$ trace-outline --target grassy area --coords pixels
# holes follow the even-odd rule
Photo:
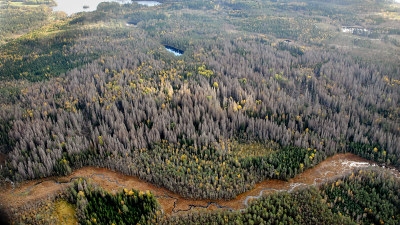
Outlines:
[[[251,142],[253,143],[245,143],[235,144],[234,147],[235,154],[240,158],[252,157],[256,157],[267,156],[271,154],[279,149],[279,145],[277,143],[271,142],[268,144],[263,144],[255,142]]]
[[[76,215],[76,211],[75,206],[64,200],[58,200],[58,201],[54,203],[54,210],[53,215],[56,219],[57,217],[57,224],[68,225],[74,225],[78,223]]]

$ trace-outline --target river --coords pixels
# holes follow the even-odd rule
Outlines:
[[[75,171],[70,175],[65,177],[56,177],[24,182],[13,189],[10,184],[0,192],[1,204],[6,205],[10,208],[18,209],[28,203],[42,200],[55,195],[68,186],[72,181],[78,177],[84,177],[91,178],[93,182],[98,184],[108,191],[113,192],[121,191],[122,188],[133,188],[139,190],[150,190],[156,197],[165,213],[169,215],[184,211],[195,210],[201,208],[206,208],[210,210],[217,208],[224,208],[234,210],[244,209],[252,200],[269,193],[281,191],[292,191],[302,187],[319,184],[328,180],[337,178],[346,174],[355,168],[373,166],[376,165],[367,160],[349,153],[344,154],[338,154],[325,160],[318,165],[305,171],[288,181],[274,180],[267,180],[259,183],[251,190],[241,194],[234,199],[230,200],[201,200],[187,199],[164,188],[158,187],[150,183],[141,180],[136,177],[129,176],[103,168],[87,167],[82,168]],[[400,179],[400,173],[394,170],[395,175]]]

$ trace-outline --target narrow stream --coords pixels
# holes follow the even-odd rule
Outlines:
[[[338,157],[337,160],[328,159],[323,162],[315,167],[310,169],[288,181],[289,182],[279,182],[278,184],[274,184],[275,180],[264,181],[257,185],[261,189],[258,195],[254,196],[249,194],[245,199],[243,204],[247,207],[250,200],[257,199],[261,197],[266,193],[286,191],[291,192],[301,187],[308,186],[315,186],[344,175],[349,172],[355,168],[359,168],[372,166],[376,166],[376,164],[372,164],[361,158],[354,159],[350,159]],[[269,187],[268,183],[269,183],[276,188]],[[349,155],[348,158],[353,157],[353,155]]]
[[[338,154],[327,159],[316,166],[307,170],[288,181],[274,180],[267,180],[259,183],[251,190],[241,194],[234,199],[230,200],[201,200],[187,199],[164,188],[158,187],[150,183],[141,180],[136,177],[129,176],[103,168],[87,167],[82,168],[75,171],[69,176],[63,177],[55,177],[25,182],[13,188],[10,184],[0,192],[0,204],[5,205],[13,209],[17,209],[27,204],[45,199],[55,195],[60,192],[72,182],[79,177],[87,177],[107,190],[111,192],[115,192],[119,191],[123,188],[133,188],[139,190],[149,190],[155,195],[161,206],[164,213],[171,214],[203,208],[211,210],[218,208],[224,208],[228,210],[238,210],[245,209],[252,200],[257,199],[264,195],[276,192],[286,191],[291,192],[299,188],[311,185],[318,185],[329,180],[335,179],[348,173],[355,168],[367,167],[376,165],[364,159],[352,154]],[[399,179],[400,173],[396,170],[391,170]]]

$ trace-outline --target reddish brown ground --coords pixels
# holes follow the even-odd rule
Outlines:
[[[218,204],[209,206],[210,210],[217,208],[217,205],[234,209],[241,209],[246,207],[246,202],[252,200],[256,196],[273,192],[276,190],[284,190],[288,191],[296,187],[316,184],[345,174],[355,167],[361,167],[371,165],[368,161],[352,154],[338,154],[327,159],[316,166],[291,179],[287,182],[278,180],[269,180],[256,184],[253,189],[240,195],[236,198],[228,201],[222,200],[200,200],[186,199],[177,194],[165,189],[139,179],[136,177],[128,176],[102,168],[86,167],[75,171],[70,175],[66,177],[50,178],[25,182],[19,185],[13,190],[10,184],[0,192],[0,203],[8,208],[18,208],[29,202],[34,202],[42,200],[49,196],[53,196],[68,186],[68,183],[59,184],[54,181],[68,181],[74,177],[90,177],[94,183],[98,184],[110,192],[119,191],[123,188],[133,188],[139,190],[150,190],[157,198],[164,212],[169,215],[180,210],[190,210],[190,205],[203,206],[207,206],[210,201]]]
[[[0,153],[0,165],[4,165],[4,163],[6,159],[6,155],[2,153]]]

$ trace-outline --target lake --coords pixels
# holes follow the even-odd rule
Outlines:
[[[57,4],[57,6],[53,7],[54,12],[55,11],[63,11],[68,14],[66,15],[71,15],[78,12],[85,12],[94,11],[97,9],[97,5],[102,2],[118,2],[122,4],[131,3],[133,2],[130,0],[77,0],[54,0]],[[137,4],[149,6],[155,6],[161,4],[160,2],[154,1],[135,1]]]
[[[156,6],[161,4],[160,2],[154,1],[134,1],[137,3],[141,5],[152,6]]]

